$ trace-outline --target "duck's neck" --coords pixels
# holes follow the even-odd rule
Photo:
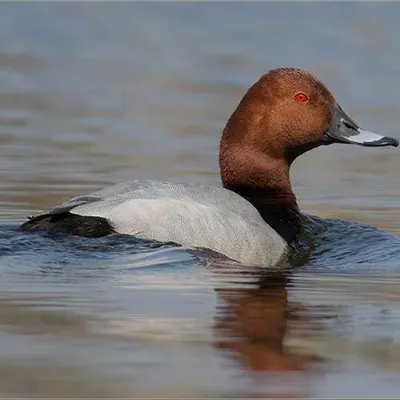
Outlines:
[[[301,216],[296,200],[291,187],[289,173],[289,164],[284,160],[277,160],[269,157],[263,153],[259,154],[250,147],[234,146],[224,142],[224,137],[221,143],[220,163],[222,180],[224,188],[231,190],[238,194],[247,200],[258,210],[265,222],[269,225],[290,245],[296,245],[302,229]]]

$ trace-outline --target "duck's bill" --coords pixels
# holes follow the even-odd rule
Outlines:
[[[335,106],[331,105],[332,116],[331,125],[324,135],[324,140],[325,144],[336,143],[341,143],[354,144],[362,146],[373,147],[392,146],[397,147],[399,144],[399,140],[368,131],[361,128],[343,111],[339,105]]]

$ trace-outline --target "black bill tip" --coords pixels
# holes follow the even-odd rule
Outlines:
[[[389,137],[384,137],[379,140],[375,142],[367,143],[366,142],[365,146],[374,146],[378,147],[389,146],[398,147],[399,145],[399,140]]]

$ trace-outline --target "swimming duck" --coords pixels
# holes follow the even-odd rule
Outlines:
[[[135,181],[114,185],[87,195],[75,197],[45,213],[31,218],[21,226],[26,231],[39,231],[58,232],[89,237],[99,237],[115,233],[127,234],[163,242],[173,242],[183,246],[208,249],[244,264],[269,267],[277,264],[298,242],[302,227],[301,214],[291,187],[289,169],[294,160],[302,154],[319,146],[335,143],[352,144],[363,146],[398,146],[399,140],[364,130],[345,113],[326,86],[312,74],[296,68],[280,68],[267,72],[249,89],[229,119],[222,133],[219,160],[223,187],[213,187],[188,183],[175,183],[152,181]]]

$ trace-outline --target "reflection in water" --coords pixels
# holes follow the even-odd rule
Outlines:
[[[215,289],[218,297],[214,329],[216,337],[215,346],[222,350],[234,359],[239,361],[245,372],[249,371],[257,384],[256,388],[263,387],[261,392],[248,393],[249,397],[259,394],[263,396],[276,395],[291,397],[305,397],[302,379],[306,377],[292,374],[306,370],[317,357],[313,354],[300,354],[294,349],[289,348],[284,344],[290,322],[299,318],[292,305],[290,311],[288,305],[288,298],[287,285],[290,278],[287,273],[275,272],[268,272],[257,269],[245,270],[235,270],[216,271],[215,273],[225,275],[225,279],[236,281],[246,279],[245,287],[227,287]],[[276,373],[280,373],[280,380],[277,379]],[[297,380],[297,384],[292,383]]]

